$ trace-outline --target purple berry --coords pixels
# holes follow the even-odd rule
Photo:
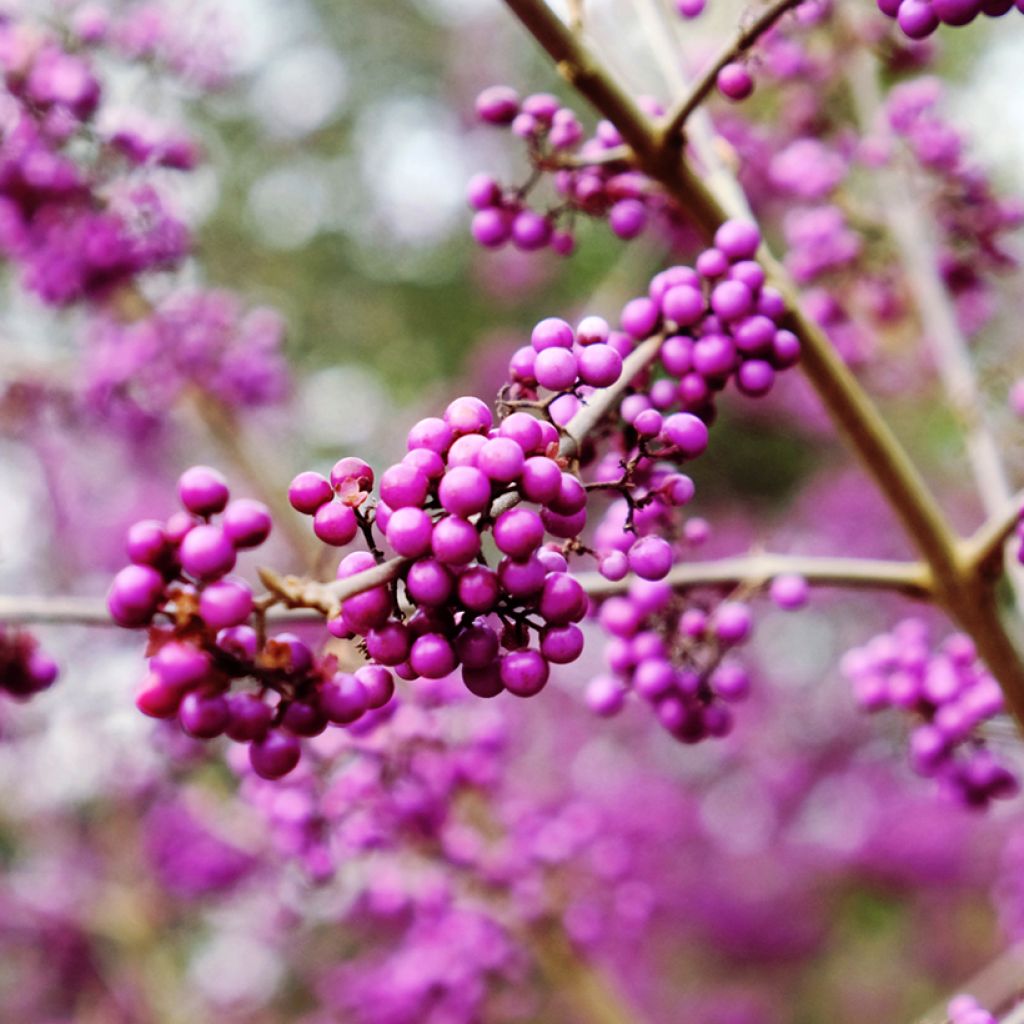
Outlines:
[[[222,528],[214,525],[203,524],[192,529],[182,541],[179,551],[179,556],[183,570],[193,577],[206,580],[218,578],[233,570],[236,560],[236,551]]]
[[[257,547],[266,540],[272,530],[272,520],[270,512],[266,505],[253,499],[243,498],[231,502],[226,508],[221,522],[222,530],[236,549],[247,549]]]
[[[186,509],[198,515],[207,516],[222,511],[228,502],[229,494],[227,482],[223,474],[212,468],[205,466],[195,466],[185,471],[180,478],[178,484],[179,498]]]
[[[252,742],[249,747],[249,759],[254,771],[263,778],[272,780],[280,778],[292,771],[297,766],[301,753],[300,741],[294,736],[274,729],[263,739]]]
[[[218,629],[240,625],[247,620],[253,609],[253,596],[251,588],[245,582],[234,580],[220,580],[205,587],[200,595],[199,611],[202,618],[211,628]]]
[[[753,79],[746,67],[742,63],[732,62],[722,67],[717,76],[716,81],[717,86],[722,95],[733,101],[740,101],[750,96],[754,89]]]
[[[546,685],[549,675],[549,665],[541,654],[532,650],[511,651],[501,659],[500,668],[501,681],[507,690],[517,696],[528,697],[535,695]]]
[[[320,474],[310,471],[306,471],[297,475],[290,484],[288,493],[289,501],[294,508],[302,514],[313,515],[320,507],[333,499],[334,492],[329,480]]]

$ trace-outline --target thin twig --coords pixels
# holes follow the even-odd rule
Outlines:
[[[734,61],[753,46],[785,13],[804,0],[774,0],[770,4],[750,19],[750,11],[741,17],[741,23],[736,33],[723,47],[707,67],[692,84],[689,91],[671,112],[666,116],[661,129],[661,143],[668,146],[679,140],[689,117],[704,101],[715,87],[718,73],[728,64]]]
[[[996,511],[966,542],[969,560],[982,572],[994,565],[998,571],[998,564],[1002,559],[1006,542],[1021,519],[1021,511],[1024,506],[1024,489],[1013,495],[1000,510]],[[1016,558],[1016,552],[1006,551],[1006,558]]]
[[[674,567],[665,580],[678,592],[708,586],[731,586],[743,584],[756,588],[763,586],[780,575],[799,575],[815,586],[855,589],[891,589],[919,599],[932,597],[932,583],[927,565],[919,562],[759,553],[752,555],[681,564]],[[633,576],[612,583],[596,572],[579,574],[578,578],[590,596],[603,597],[627,591],[634,580]]]
[[[117,625],[111,617],[104,599],[99,597],[58,595],[54,596],[16,595],[0,595],[0,623],[14,625],[77,625],[93,627],[111,627]],[[322,621],[322,614],[312,609],[289,610],[275,606],[266,612],[268,621],[282,622],[313,621]]]

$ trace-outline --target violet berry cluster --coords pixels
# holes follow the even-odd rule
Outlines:
[[[549,247],[561,255],[569,255],[575,247],[573,228],[578,215],[607,220],[612,231],[622,239],[633,239],[642,233],[656,213],[673,217],[673,205],[647,176],[632,168],[623,155],[615,152],[623,143],[618,130],[607,121],[600,121],[592,138],[586,138],[575,112],[562,106],[556,97],[544,93],[520,99],[514,89],[497,85],[481,92],[476,107],[478,117],[487,124],[506,127],[525,141],[532,174],[520,187],[504,188],[489,174],[474,175],[468,186],[468,202],[475,211],[471,228],[474,239],[484,248],[498,248],[509,242],[522,251],[532,251]],[[545,210],[534,208],[528,201],[544,176],[549,174],[553,201]],[[663,112],[658,105],[646,100],[647,113],[659,115]]]
[[[750,693],[750,675],[735,655],[752,636],[754,621],[750,603],[738,594],[722,598],[677,594],[668,583],[637,579],[623,595],[612,596],[601,604],[596,618],[610,638],[603,651],[608,673],[597,676],[588,685],[584,699],[598,716],[617,715],[632,692],[651,706],[660,725],[675,739],[688,744],[729,734],[734,723],[730,705],[744,701]],[[775,605],[786,612],[802,608],[808,600],[808,581],[797,575],[782,575],[772,580],[769,592]],[[698,544],[706,533],[706,525],[700,520],[700,531],[691,531]]]
[[[14,21],[0,23],[0,71],[13,106],[0,148],[0,251],[21,266],[26,287],[47,303],[62,306],[83,298],[98,299],[145,271],[175,264],[189,248],[188,232],[151,187],[137,180],[114,191],[105,187],[110,175],[77,158],[76,147],[97,146],[94,122],[103,93],[88,53],[70,51],[55,34]],[[99,136],[100,150],[115,166],[119,163],[186,169],[194,165],[197,153],[188,141],[167,139],[158,148],[127,145],[130,135],[122,131],[109,139]]]
[[[800,351],[794,335],[779,326],[785,307],[754,259],[761,238],[753,224],[730,220],[716,233],[716,245],[699,256],[696,269],[676,266],[654,277],[649,295],[627,303],[617,332],[599,317],[585,317],[576,328],[556,317],[541,321],[510,362],[510,382],[501,392],[498,422],[485,402],[469,396],[454,400],[441,417],[424,418],[409,431],[406,456],[381,475],[376,502],[370,499],[376,480],[372,468],[354,456],[341,459],[328,476],[306,471],[294,479],[288,495],[294,508],[312,517],[314,534],[327,544],[344,548],[361,533],[369,549],[346,554],[337,570],[341,582],[376,567],[386,559],[385,547],[405,561],[395,579],[384,579],[343,600],[341,614],[328,625],[338,637],[362,637],[368,657],[406,679],[443,677],[459,667],[470,691],[492,697],[503,690],[529,697],[546,685],[550,663],[565,664],[578,658],[584,640],[577,624],[587,610],[586,594],[568,570],[567,555],[595,554],[605,577],[619,581],[631,571],[648,582],[664,579],[676,559],[674,512],[693,497],[693,482],[674,467],[706,450],[714,397],[732,378],[746,394],[761,395],[771,388],[777,370],[793,364]],[[626,358],[646,339],[660,340],[658,380],[642,375],[604,422],[609,454],[599,461],[589,484],[570,471],[563,449],[568,434],[570,455],[578,444],[567,425],[602,390],[619,382]],[[589,489],[620,493],[595,536],[596,550],[583,543]],[[584,441],[583,465],[592,463],[596,449]]]
[[[925,77],[893,87],[886,101],[886,114],[889,124],[930,178],[934,196],[932,207],[941,245],[936,257],[943,282],[955,302],[960,323],[968,333],[974,333],[994,316],[998,294],[992,285],[991,276],[1017,268],[1020,259],[1015,250],[1015,234],[1024,222],[1024,205],[1016,198],[1001,198],[988,172],[971,161],[963,132],[942,113],[943,85],[936,77]]]
[[[728,704],[743,700],[749,693],[750,682],[747,670],[727,655],[750,638],[753,622],[748,603],[738,600],[726,600],[706,609],[675,593],[668,583],[636,580],[625,594],[611,597],[602,604],[597,619],[610,638],[603,653],[610,674],[597,676],[588,686],[585,699],[594,712],[605,717],[620,711],[630,691],[652,706],[657,720],[679,742],[694,743],[708,737],[722,737],[732,729],[733,719]]]
[[[982,15],[993,18],[1001,17],[1015,10],[1024,14],[1024,0],[877,0],[878,9],[888,17],[895,19],[903,33],[911,39],[920,40],[932,35],[941,25],[961,27],[967,25]]]
[[[83,334],[87,350],[84,372],[75,383],[82,413],[134,430],[165,413],[187,387],[198,388],[228,406],[264,404],[282,397],[288,379],[280,349],[283,332],[279,318],[261,309],[244,316],[239,301],[226,292],[202,289],[179,292],[166,273],[181,270],[192,249],[191,231],[177,210],[170,189],[164,187],[169,173],[195,170],[201,157],[199,146],[177,129],[124,109],[99,73],[110,56],[183,76],[193,84],[211,86],[223,79],[223,60],[210,65],[208,44],[188,45],[176,37],[180,26],[139,4],[112,13],[93,5],[74,6],[60,32],[39,20],[0,15],[0,70],[5,97],[4,131],[0,143],[0,257],[15,267],[25,288],[47,305],[63,308],[79,305],[90,313]]]
[[[985,744],[979,728],[1003,711],[1002,690],[978,658],[973,642],[964,634],[950,634],[937,649],[931,645],[927,625],[918,619],[905,619],[889,633],[878,635],[863,646],[846,652],[840,668],[852,685],[857,702],[864,709],[872,712],[893,708],[906,711],[918,719],[910,734],[910,757],[913,768],[923,776],[937,779],[945,791],[967,806],[984,808],[992,799],[1012,797],[1018,790],[1018,780]]]
[[[359,458],[341,458],[328,478],[312,472],[301,473],[292,483],[288,496],[295,509],[313,517],[313,529],[324,542],[343,547],[363,528],[376,549],[376,537],[405,561],[397,581],[379,584],[343,600],[340,615],[327,626],[338,637],[360,637],[372,662],[393,668],[402,679],[440,679],[460,666],[466,687],[479,696],[492,697],[505,690],[522,697],[534,696],[547,683],[550,664],[566,664],[578,658],[584,643],[578,624],[587,611],[587,595],[572,575],[558,541],[576,537],[585,527],[587,492],[578,478],[564,469],[557,458],[559,434],[554,425],[523,412],[512,413],[496,424],[489,406],[475,397],[460,397],[451,402],[442,416],[422,419],[408,432],[408,454],[381,474],[373,511],[362,509],[376,480],[372,469]],[[378,551],[353,551],[342,558],[337,571],[339,581],[375,567],[384,556]]]
[[[0,689],[13,698],[26,699],[48,688],[55,682],[59,670],[56,662],[41,649],[35,637],[27,631],[2,627],[0,631]]]
[[[135,701],[140,710],[153,718],[176,719],[186,734],[202,740],[224,735],[248,746],[251,767],[264,778],[277,778],[294,769],[301,755],[300,738],[320,735],[329,724],[346,725],[390,701],[394,686],[390,673],[368,665],[353,674],[338,671],[334,656],[319,657],[297,635],[282,632],[268,638],[251,587],[243,580],[231,575],[239,553],[262,545],[273,528],[270,513],[262,503],[246,498],[232,500],[223,475],[202,465],[184,472],[178,484],[182,509],[164,522],[144,519],[129,529],[126,547],[131,564],[115,575],[107,603],[116,622],[130,628],[149,627],[149,669]]]

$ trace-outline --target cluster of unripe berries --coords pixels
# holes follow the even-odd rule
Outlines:
[[[954,997],[947,1006],[947,1012],[950,1024],[997,1024],[997,1018],[982,1007],[974,996],[967,994],[961,994]]]
[[[367,654],[376,664],[392,667],[402,679],[442,678],[460,667],[465,685],[477,695],[492,697],[504,690],[523,697],[537,693],[547,682],[550,663],[565,664],[578,658],[584,641],[578,625],[589,605],[581,584],[570,574],[558,540],[576,538],[585,526],[587,493],[579,478],[564,470],[557,457],[559,434],[550,422],[516,411],[496,425],[489,407],[477,398],[461,397],[450,403],[443,416],[422,419],[408,432],[408,454],[381,474],[372,516],[361,509],[374,485],[374,473],[361,459],[340,459],[329,478],[308,471],[297,476],[288,494],[295,509],[312,516],[318,537],[341,547],[354,538],[360,516],[390,550],[405,560],[397,580],[372,586],[343,600],[340,615],[327,624],[336,637],[362,637]],[[367,550],[344,555],[336,573],[342,581],[376,566],[379,560]]]
[[[1014,10],[1024,13],[1024,0],[877,0],[878,8],[887,16],[896,20],[901,29],[909,38],[917,40],[925,38],[935,32],[940,25],[957,26],[967,25],[981,15],[989,17],[1000,17]]]
[[[910,734],[910,760],[916,772],[937,779],[949,793],[968,806],[985,806],[993,799],[1013,796],[1019,787],[1015,777],[982,742],[978,728],[1003,711],[1003,696],[998,684],[979,660],[972,641],[964,634],[952,634],[935,650],[930,644],[927,626],[918,619],[909,619],[845,655],[840,668],[852,684],[857,702],[866,710],[901,709],[920,718]]]
[[[691,744],[706,738],[724,736],[732,730],[733,718],[729,705],[746,699],[751,684],[747,670],[730,655],[750,638],[753,626],[752,608],[745,600],[729,598],[715,602],[692,600],[674,592],[668,583],[636,580],[625,594],[604,600],[596,616],[609,637],[604,654],[608,673],[595,677],[587,687],[586,701],[594,712],[604,717],[618,713],[631,691],[651,705],[658,722],[678,741]],[[809,586],[801,576],[781,576],[772,581],[770,593],[777,606],[792,611],[805,605]]]
[[[55,661],[40,648],[35,637],[26,631],[0,627],[0,689],[15,698],[28,698],[50,687],[58,676],[58,667]]]
[[[259,628],[253,592],[245,581],[231,576],[239,551],[256,548],[266,540],[273,524],[266,506],[247,498],[231,501],[227,483],[217,471],[201,466],[185,471],[178,484],[182,509],[166,521],[144,520],[129,529],[126,547],[131,563],[116,575],[107,600],[113,618],[125,627],[149,627],[148,671],[135,700],[140,710],[154,718],[177,719],[185,733],[203,740],[222,735],[248,745],[251,764],[261,777],[278,778],[293,769],[301,756],[300,738],[318,735],[330,724],[347,725],[391,699],[394,679],[382,669],[367,665],[353,674],[338,672],[334,657],[318,658],[310,647],[293,633],[280,633],[268,639]]]

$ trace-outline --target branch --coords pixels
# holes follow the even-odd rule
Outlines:
[[[537,923],[526,934],[526,939],[536,952],[536,964],[548,981],[555,996],[565,998],[584,1015],[581,1019],[590,1024],[637,1024],[640,1020],[634,1008],[628,1005],[614,984],[597,968],[578,953],[557,920],[548,919]]]
[[[924,563],[835,557],[826,557],[762,553],[679,565],[671,570],[665,581],[679,592],[705,586],[730,586],[740,584],[760,586],[781,575],[794,574],[802,576],[811,584],[852,589],[891,589],[919,599],[932,597],[932,584],[929,569]],[[627,591],[635,577],[629,577],[612,583],[595,572],[576,575],[586,591],[591,597],[603,597]]]
[[[1005,545],[1021,518],[1021,513],[1024,508],[1024,489],[1010,498],[1000,511],[993,514],[965,543],[969,561],[981,572],[991,571],[993,564],[997,565],[1003,558]],[[1006,552],[1006,558],[1015,557],[1012,552]]]
[[[70,596],[62,595],[52,596],[0,595],[0,623],[14,625],[48,625],[53,624],[110,627],[117,625],[109,614],[105,599],[98,597]],[[280,608],[272,608],[267,613],[268,620],[282,622],[319,621],[322,616],[311,609],[292,611]]]
[[[719,72],[728,64],[735,60],[752,47],[786,12],[795,7],[804,0],[775,0],[748,22],[749,10],[741,16],[740,26],[734,36],[725,44],[711,63],[692,84],[688,93],[666,117],[661,130],[661,145],[668,147],[679,140],[688,119],[714,89]]]
[[[758,256],[774,286],[782,292],[788,309],[787,324],[800,338],[803,348],[802,366],[825,405],[883,491],[912,538],[942,580],[956,578],[956,538],[912,462],[848,367],[842,361],[822,329],[800,309],[799,294],[784,268],[764,246]],[[598,66],[591,55],[542,0],[504,0],[557,63],[562,74],[607,118],[615,124],[626,141],[633,147],[644,170],[659,181],[710,238],[728,216],[724,205],[704,184],[687,161],[675,153],[666,153],[654,128],[625,91]]]
[[[978,574],[967,549],[955,534],[912,461],[853,374],[838,355],[820,326],[801,309],[799,292],[783,266],[764,245],[757,255],[771,284],[781,292],[789,311],[784,323],[802,341],[802,367],[838,428],[842,431],[931,569],[935,599],[974,640],[980,653],[999,682],[1018,721],[1024,723],[1024,666],[999,620],[991,582]],[[663,145],[663,134],[650,124],[628,93],[603,69],[590,52],[542,0],[504,0],[508,7],[556,62],[560,73],[605,117],[617,127],[625,142],[633,148],[642,170],[660,183],[709,238],[728,217],[729,199],[702,181],[678,147]]]
[[[773,554],[759,554],[678,565],[666,579],[679,592],[698,587],[748,583],[761,585],[783,574],[799,574],[815,585],[855,589],[890,589],[918,598],[928,598],[933,590],[929,572],[925,563],[848,558]],[[267,610],[268,621],[291,622],[310,622],[337,615],[342,601],[375,586],[385,585],[397,579],[408,559],[396,557],[347,579],[326,583],[295,576],[283,576],[271,569],[261,568],[258,574],[270,592],[286,606]],[[96,626],[114,626],[102,597],[0,595],[0,624],[62,624]],[[628,590],[634,576],[613,583],[595,572],[576,574],[588,595],[601,598]]]

